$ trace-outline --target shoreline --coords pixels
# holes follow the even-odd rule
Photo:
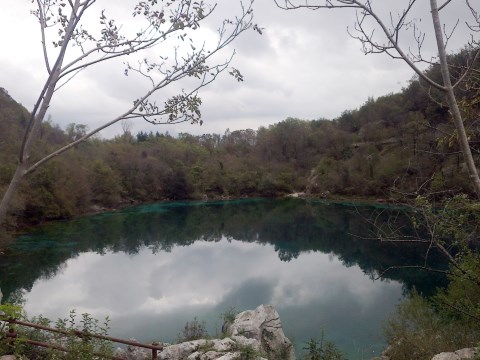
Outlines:
[[[221,201],[232,201],[254,199],[266,199],[277,200],[290,198],[295,199],[312,200],[321,201],[330,204],[366,206],[398,206],[407,207],[411,205],[404,203],[398,203],[391,199],[356,196],[339,196],[332,194],[325,196],[318,194],[313,195],[302,192],[296,192],[274,197],[248,196],[239,197],[221,196],[217,196],[205,199],[190,199],[174,200],[166,199],[158,201],[124,201],[112,207],[107,207],[95,205],[91,206],[89,210],[67,218],[48,219],[34,223],[30,223],[21,220],[19,225],[12,229],[8,229],[0,234],[0,254],[3,247],[20,235],[27,233],[36,227],[51,223],[66,221],[72,220],[95,215],[119,211],[132,207],[153,204],[183,202],[188,203],[188,202],[211,203]]]

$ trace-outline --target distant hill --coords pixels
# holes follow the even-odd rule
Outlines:
[[[50,162],[32,174],[15,199],[11,221],[34,223],[43,220],[65,218],[88,212],[135,203],[167,200],[234,198],[257,196],[279,196],[293,192],[307,192],[314,196],[366,197],[376,199],[405,199],[424,193],[434,194],[438,198],[460,192],[472,195],[471,189],[447,108],[442,105],[442,99],[419,80],[414,80],[400,92],[368,100],[358,109],[345,111],[336,119],[305,120],[289,118],[267,128],[250,129],[198,136],[182,133],[176,138],[157,132],[132,134],[128,133],[111,140],[92,139]],[[10,97],[5,89],[0,88],[0,192],[5,189],[14,170],[23,132],[29,117],[28,111]],[[460,100],[476,162],[480,164],[479,86],[472,86],[472,79],[458,87],[457,95]],[[80,124],[71,124],[65,131],[47,121],[44,125],[33,156],[39,157],[82,134],[87,128]],[[449,59],[461,69],[469,58],[464,50]],[[439,76],[438,69],[431,67],[428,71],[431,77]]]

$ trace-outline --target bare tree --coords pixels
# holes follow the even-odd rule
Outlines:
[[[407,63],[421,79],[443,94],[449,109],[456,129],[458,142],[465,161],[472,184],[478,199],[480,199],[480,178],[475,164],[461,112],[455,94],[455,89],[475,71],[474,67],[480,57],[480,42],[478,38],[480,31],[480,16],[478,10],[472,6],[470,0],[447,0],[439,7],[436,0],[430,0],[430,9],[436,43],[437,54],[433,59],[422,56],[422,49],[425,39],[425,34],[417,24],[418,19],[411,15],[418,0],[403,0],[404,8],[397,14],[390,13],[382,17],[380,13],[373,5],[374,0],[274,0],[278,7],[288,10],[305,8],[310,10],[331,9],[355,9],[355,24],[353,30],[349,30],[350,35],[361,42],[365,54],[376,53],[382,53],[396,59],[400,59]],[[449,6],[455,6],[462,1],[470,18],[464,20],[471,34],[468,44],[472,55],[469,64],[458,77],[454,78],[451,73],[448,61],[446,47],[461,20],[457,20],[450,31],[440,20],[440,12],[448,10]],[[437,82],[420,69],[419,63],[424,63],[440,66],[442,81]],[[416,44],[416,49],[406,48],[400,40],[405,31],[411,31]]]
[[[253,22],[253,0],[240,1],[240,13],[233,19],[224,19],[219,25],[215,41],[193,40],[200,27],[214,12],[217,6],[204,1],[181,0],[177,1],[152,0],[131,2],[131,17],[127,24],[120,24],[105,11],[99,11],[96,25],[86,16],[94,12],[96,0],[31,0],[35,7],[32,13],[38,20],[47,78],[32,110],[19,155],[18,165],[0,204],[0,224],[4,222],[10,201],[25,176],[30,174],[46,162],[117,122],[142,119],[155,124],[173,124],[187,121],[193,123],[202,123],[200,110],[201,100],[197,92],[212,82],[223,72],[228,72],[239,81],[243,80],[240,72],[229,66],[234,53],[227,54],[223,60],[219,60],[220,53],[242,33],[251,28],[261,31]],[[126,76],[134,75],[144,79],[148,85],[132,102],[131,106],[93,130],[86,133],[48,155],[39,159],[32,154],[32,145],[37,140],[39,131],[55,92],[75,79],[84,69],[93,68],[102,63],[130,56],[129,61],[124,63]],[[161,102],[153,98],[159,91],[185,79],[189,88]],[[160,55],[152,56],[153,50]]]

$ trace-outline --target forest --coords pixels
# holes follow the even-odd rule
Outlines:
[[[11,207],[9,222],[11,227],[48,220],[69,218],[77,215],[134,204],[167,200],[207,200],[253,197],[277,197],[296,192],[303,192],[310,196],[406,202],[419,195],[427,194],[437,200],[461,193],[474,196],[457,142],[456,133],[443,97],[415,77],[401,92],[389,94],[376,99],[370,98],[358,109],[346,110],[336,119],[306,119],[288,118],[268,127],[232,131],[226,130],[224,134],[205,134],[197,137],[183,132],[175,136],[168,135],[168,126],[159,127],[158,131],[133,133],[128,130],[112,139],[93,138],[40,167],[24,182]],[[0,90],[0,193],[5,190],[14,172],[22,137],[29,115],[26,109],[9,96],[7,90]],[[467,131],[476,162],[480,163],[480,125],[477,117],[480,97],[476,79],[465,79],[463,86],[457,88],[457,96],[465,115]],[[63,130],[51,120],[42,125],[40,140],[36,142],[33,156],[40,158],[54,149],[80,137],[88,130],[85,125],[72,123]],[[470,55],[467,48],[450,57],[452,68],[460,73]],[[437,67],[425,70],[432,79],[441,78]]]

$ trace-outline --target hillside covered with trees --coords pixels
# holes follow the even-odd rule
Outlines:
[[[133,134],[127,131],[113,139],[92,138],[41,167],[25,181],[12,206],[11,224],[65,218],[100,209],[143,202],[175,200],[281,196],[293,192],[305,192],[314,196],[360,197],[401,200],[416,194],[434,194],[437,198],[458,193],[473,194],[457,143],[456,134],[447,108],[439,96],[417,78],[400,92],[383,96],[377,99],[370,98],[358,109],[345,111],[336,119],[305,120],[289,118],[267,128],[227,131],[223,134],[205,134],[197,137],[183,132],[175,138],[164,132],[169,127],[159,127],[158,131]],[[0,95],[0,191],[4,191],[14,171],[28,112],[2,89]],[[465,115],[467,131],[476,162],[480,161],[480,126],[478,116],[480,97],[475,79],[468,79],[456,90]],[[86,133],[87,128],[80,124],[71,124],[64,130],[50,121],[43,124],[40,138],[33,152],[38,158]],[[449,58],[458,72],[467,65],[468,51],[464,50]],[[441,77],[439,71],[433,67],[427,70],[431,78]]]

